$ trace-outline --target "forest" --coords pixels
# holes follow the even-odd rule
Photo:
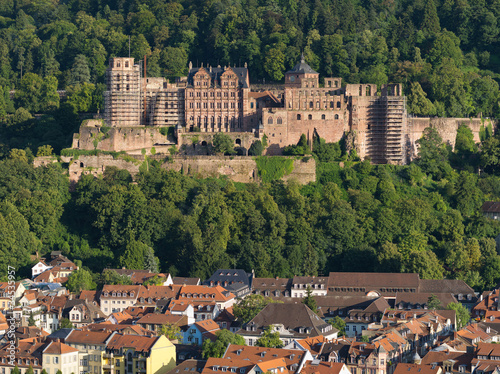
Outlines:
[[[0,7],[0,155],[7,156],[10,149],[30,147],[33,152],[41,145],[51,144],[56,151],[69,146],[71,137],[86,113],[101,111],[105,72],[110,57],[130,55],[138,60],[148,55],[148,76],[164,76],[172,80],[187,73],[188,62],[216,66],[248,64],[252,83],[283,83],[284,73],[298,62],[302,51],[307,61],[322,77],[339,76],[346,83],[403,83],[410,114],[418,116],[498,117],[500,59],[499,40],[500,0],[164,0],[2,0]],[[66,97],[60,100],[57,90],[66,90]],[[12,99],[8,93],[15,89]]]
[[[97,284],[102,269],[122,267],[158,270],[177,275],[207,278],[218,268],[236,267],[255,272],[258,277],[328,274],[329,271],[416,272],[425,279],[460,278],[478,290],[495,287],[500,279],[500,256],[494,239],[500,232],[500,222],[484,217],[481,211],[483,201],[500,199],[500,136],[486,133],[480,148],[474,143],[471,130],[464,124],[458,132],[456,149],[452,151],[443,143],[436,130],[428,129],[419,143],[421,156],[409,166],[373,165],[368,161],[351,160],[339,144],[329,144],[317,139],[311,156],[317,159],[317,182],[304,185],[276,180],[258,184],[240,184],[223,179],[201,179],[162,169],[159,162],[153,161],[135,177],[135,184],[127,171],[108,167],[100,179],[86,174],[70,193],[67,172],[61,163],[35,168],[30,163],[33,157],[29,150],[14,149],[0,164],[0,273],[5,274],[6,265],[17,266],[20,276],[29,274],[33,254],[59,250],[72,259],[81,262]]]

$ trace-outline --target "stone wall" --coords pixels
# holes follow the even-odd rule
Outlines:
[[[243,157],[205,156],[192,156],[190,157],[174,157],[174,162],[167,162],[162,167],[189,175],[205,178],[206,177],[217,177],[223,175],[235,182],[250,183],[259,181],[257,165],[253,157]],[[316,181],[316,166],[314,158],[308,158],[307,161],[300,160],[294,160],[294,169],[290,175],[284,177],[283,180],[295,180],[302,184]]]
[[[143,161],[139,160],[133,162],[120,158],[115,159],[110,155],[105,155],[89,156],[81,155],[76,159],[71,160],[69,164],[69,178],[71,183],[75,183],[84,175],[90,174],[96,176],[101,175],[107,167],[113,166],[118,168],[127,170],[134,177],[139,171],[139,167]]]
[[[135,151],[143,149],[148,150],[154,146],[175,144],[173,141],[160,133],[160,127],[104,127],[108,131],[103,133],[103,122],[99,120],[90,120],[84,122],[80,128],[80,132],[74,135],[72,148],[84,150],[121,151]]]
[[[408,143],[411,148],[409,151],[412,159],[417,154],[416,141],[422,137],[424,130],[428,127],[436,128],[445,143],[449,144],[453,148],[455,145],[456,135],[458,127],[463,124],[468,125],[474,136],[474,142],[480,142],[479,134],[481,125],[487,126],[491,120],[483,120],[479,118],[418,118],[414,118],[408,118]]]
[[[231,181],[246,183],[259,182],[257,165],[253,157],[239,156],[232,157],[222,156],[175,156],[161,166],[164,168],[200,178],[227,176]],[[81,155],[76,159],[69,161],[69,177],[72,184],[78,182],[82,175],[86,175],[90,174],[96,176],[103,174],[107,167],[115,167],[126,170],[134,177],[139,172],[139,168],[144,161],[143,155],[131,156],[126,160],[122,158],[114,158],[110,155],[85,156]],[[315,161],[312,157],[294,160],[294,168],[291,174],[284,176],[283,181],[294,180],[302,184],[316,181],[316,166]],[[164,155],[154,155],[149,158],[161,161],[165,159]]]

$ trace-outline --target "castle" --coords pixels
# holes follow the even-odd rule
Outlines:
[[[99,129],[94,126],[83,126],[73,140],[73,148],[136,152],[141,149],[155,147],[156,151],[175,142],[179,146],[185,145],[191,153],[202,152],[215,133],[223,132],[229,135],[243,154],[247,152],[253,142],[267,137],[266,155],[280,155],[285,146],[297,144],[302,134],[306,134],[309,144],[317,136],[328,142],[337,142],[347,135],[361,159],[369,158],[373,163],[406,164],[416,155],[415,141],[419,139],[426,127],[433,126],[437,128],[444,140],[454,146],[457,127],[465,121],[471,128],[478,142],[481,119],[419,118],[409,117],[406,110],[406,99],[402,92],[402,84],[383,84],[379,92],[375,84],[349,84],[342,86],[342,78],[324,78],[324,84],[320,85],[319,74],[308,65],[302,56],[301,61],[285,74],[285,86],[272,91],[252,90],[247,67],[215,67],[207,66],[193,67],[190,62],[188,76],[171,83],[164,78],[149,77],[143,78],[142,67],[131,58],[111,58],[106,77],[107,89],[104,95],[105,101],[104,121],[111,127],[105,137],[98,137]],[[175,141],[160,130],[167,127],[175,131]]]

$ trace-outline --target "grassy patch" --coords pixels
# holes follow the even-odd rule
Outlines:
[[[293,159],[276,156],[268,157],[270,156],[260,156],[255,158],[258,170],[259,175],[262,181],[267,183],[272,181],[281,179],[283,176],[288,175],[293,171],[294,167],[293,163]]]

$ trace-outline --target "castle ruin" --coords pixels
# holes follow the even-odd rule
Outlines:
[[[285,146],[297,144],[302,134],[306,135],[310,145],[316,136],[328,142],[337,142],[349,134],[361,159],[369,158],[373,163],[406,164],[416,155],[415,141],[420,138],[424,129],[430,126],[436,127],[443,138],[453,146],[457,129],[461,123],[468,123],[474,134],[475,140],[479,141],[480,119],[449,119],[413,118],[408,116],[401,84],[387,84],[378,89],[375,84],[349,84],[342,86],[342,78],[324,78],[324,84],[320,85],[319,74],[308,65],[302,56],[301,61],[285,74],[284,89],[272,92],[251,90],[248,67],[208,66],[193,67],[190,62],[188,76],[178,79],[176,83],[170,83],[165,78],[143,77],[142,68],[131,58],[116,57],[111,59],[106,74],[107,89],[104,95],[105,101],[104,122],[111,128],[104,137],[99,137],[99,125],[82,126],[79,134],[74,134],[73,147],[78,149],[137,152],[155,147],[157,152],[171,145],[196,147],[195,142],[205,146],[216,132],[224,132],[231,136],[237,146],[246,152],[254,141],[267,137],[266,155],[280,155]],[[160,130],[171,127],[173,137]]]

